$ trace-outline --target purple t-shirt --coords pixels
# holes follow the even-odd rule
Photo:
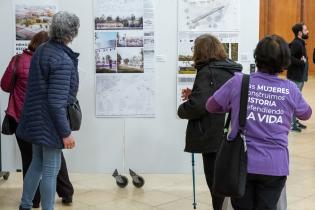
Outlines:
[[[247,114],[247,120],[245,128],[245,134],[248,152],[248,173],[268,175],[279,176],[285,176],[289,174],[288,134],[291,126],[292,115],[295,114],[299,119],[306,120],[311,116],[312,111],[310,107],[306,102],[295,84],[288,80],[281,79],[274,75],[272,75],[258,72],[250,75],[250,80],[248,101]],[[206,107],[209,112],[227,112],[232,108],[231,126],[232,128],[229,134],[229,139],[233,139],[236,135],[239,127],[238,119],[240,102],[240,98],[242,78],[242,74],[237,74],[221,87],[207,102]]]

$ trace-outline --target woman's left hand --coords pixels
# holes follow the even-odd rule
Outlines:
[[[189,100],[188,99],[188,98],[190,95],[192,90],[188,88],[184,89],[182,89],[182,93],[181,97],[183,101]]]
[[[64,148],[67,149],[71,149],[75,147],[75,140],[71,135],[65,138],[63,138]]]

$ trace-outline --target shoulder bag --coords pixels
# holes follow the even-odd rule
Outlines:
[[[231,140],[228,140],[228,131],[231,118],[231,111],[229,114],[225,126],[223,138],[217,153],[215,164],[214,173],[214,182],[213,189],[215,194],[226,197],[241,197],[245,194],[246,188],[247,166],[247,153],[246,142],[245,137],[243,132],[246,122],[247,107],[248,93],[249,79],[249,75],[243,75],[242,84],[241,97],[240,101],[239,124],[239,129],[237,134],[235,138]]]

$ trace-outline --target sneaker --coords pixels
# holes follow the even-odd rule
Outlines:
[[[298,121],[297,122],[297,127],[302,129],[306,129],[307,127],[307,126],[303,124]]]
[[[296,126],[292,126],[290,130],[293,132],[301,132],[301,128],[300,128],[295,125]]]
[[[62,200],[62,204],[70,206],[68,205],[72,205],[72,201],[73,203],[72,198],[73,197],[63,197]]]

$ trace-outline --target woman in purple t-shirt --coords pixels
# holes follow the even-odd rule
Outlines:
[[[249,209],[262,210],[271,210],[275,208],[281,192],[285,184],[289,171],[288,135],[293,114],[302,120],[306,120],[310,118],[312,111],[311,107],[307,104],[297,87],[293,82],[279,78],[278,74],[290,64],[290,53],[289,48],[284,39],[276,35],[266,37],[259,42],[254,53],[255,61],[259,71],[250,75],[250,80],[248,96],[247,119],[245,130],[246,141],[248,150],[248,172],[246,189],[246,193],[242,198],[232,199],[232,203],[235,210],[245,210]],[[232,111],[232,116],[231,125],[232,129],[229,135],[229,139],[233,139],[235,136],[239,127],[238,121],[242,76],[241,74],[236,74],[209,99],[206,104],[206,109],[210,112],[227,112]]]

